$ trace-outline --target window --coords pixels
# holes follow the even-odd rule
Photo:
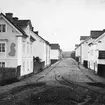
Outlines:
[[[98,59],[105,59],[105,51],[99,51],[99,55]]]
[[[0,62],[0,68],[5,68],[5,62]]]
[[[5,52],[5,43],[0,43],[0,52]]]
[[[0,32],[6,32],[6,25],[4,24],[0,24]]]

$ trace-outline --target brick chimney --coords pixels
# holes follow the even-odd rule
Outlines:
[[[5,13],[6,16],[11,22],[12,20],[13,13]]]

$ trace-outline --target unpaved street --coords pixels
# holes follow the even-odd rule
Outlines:
[[[35,80],[35,76],[33,76],[28,79],[26,79],[26,81],[30,81],[23,85],[12,88],[5,92],[1,92],[0,97],[0,105],[105,105],[105,95],[104,90],[105,86],[104,79],[94,74],[92,74],[92,72],[84,69],[81,65],[79,67],[77,64],[73,59],[69,58],[62,60],[48,68],[39,75],[42,75],[39,79]]]

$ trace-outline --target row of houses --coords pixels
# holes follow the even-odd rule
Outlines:
[[[81,43],[80,44],[76,44],[75,46],[76,48],[75,47],[75,52],[76,60],[79,61],[77,62],[82,64],[87,68],[88,68],[92,70],[94,70],[95,73],[101,76],[105,77],[105,30],[93,30],[90,32],[90,36],[81,36],[80,39]]]
[[[19,78],[37,71],[36,68],[37,66],[36,61],[36,57],[38,61],[38,57],[40,61],[43,65],[43,68],[45,68],[51,65],[51,61],[53,63],[57,61],[61,58],[61,50],[59,44],[51,44],[40,36],[38,33],[38,31],[34,31],[34,27],[32,25],[31,20],[21,20],[17,17],[13,17],[13,13],[5,13],[7,14],[0,13],[0,76],[8,79],[8,76],[18,77]],[[5,73],[5,77],[4,76]]]

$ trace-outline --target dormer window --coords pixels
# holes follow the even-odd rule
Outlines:
[[[4,24],[0,24],[0,32],[6,32],[6,25]]]

